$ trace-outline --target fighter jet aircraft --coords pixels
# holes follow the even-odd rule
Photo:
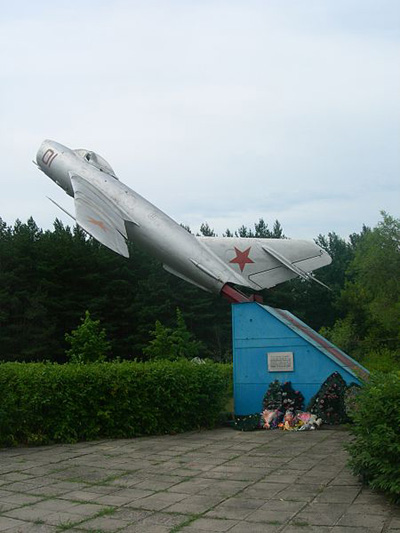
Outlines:
[[[50,140],[45,140],[39,148],[36,158],[37,166],[69,195],[74,198],[76,223],[97,240],[115,252],[125,257],[129,256],[127,241],[132,241],[161,261],[165,270],[209,292],[222,294],[230,300],[238,302],[253,299],[241,293],[239,286],[259,291],[296,277],[318,281],[312,276],[311,272],[330,263],[332,258],[314,242],[287,239],[196,237],[118,179],[111,166],[100,156],[92,151],[81,149],[72,149]]]

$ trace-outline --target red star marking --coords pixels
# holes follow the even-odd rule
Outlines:
[[[102,230],[106,232],[107,230],[103,221],[94,219],[95,218],[90,217],[89,219],[88,217],[88,221],[93,224],[100,227]]]
[[[242,273],[247,263],[254,263],[254,261],[248,257],[251,249],[251,247],[250,247],[244,251],[243,252],[238,249],[235,246],[236,257],[229,262],[231,263],[235,263],[239,265],[241,271]]]

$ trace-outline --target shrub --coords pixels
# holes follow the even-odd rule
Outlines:
[[[66,342],[72,347],[65,352],[71,363],[86,363],[101,362],[105,360],[107,352],[109,352],[111,345],[106,339],[106,334],[105,330],[100,328],[100,320],[95,321],[91,319],[89,311],[85,311],[85,317],[81,319],[81,325],[70,333],[65,334]]]
[[[395,370],[400,370],[400,353],[397,351],[393,351],[386,348],[381,348],[381,349],[370,352],[362,359],[362,364],[371,371],[385,372],[385,373],[394,371]]]
[[[210,363],[199,365],[184,360],[176,362],[162,361],[146,363],[129,362],[115,363],[97,363],[82,365],[71,364],[61,365],[49,363],[0,363],[0,445],[60,442],[73,442],[104,437],[113,438],[132,437],[142,435],[179,432],[214,425],[225,404],[231,385],[232,366]]]
[[[354,473],[358,475],[373,488],[384,491],[394,500],[400,501],[400,470],[399,466],[400,448],[400,372],[374,373],[357,396],[352,414],[353,423],[351,430],[354,435],[354,439],[347,447],[351,457],[350,465]]]

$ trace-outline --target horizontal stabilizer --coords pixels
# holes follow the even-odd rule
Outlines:
[[[266,245],[261,246],[265,252],[271,255],[281,263],[285,267],[300,277],[305,280],[310,280],[315,282],[321,285],[329,290],[332,290],[328,286],[310,274],[303,270],[293,262],[292,263],[285,257],[277,251],[271,247]]]
[[[231,272],[231,276],[227,281],[232,284],[246,286],[256,290],[260,290],[273,287],[280,283],[299,277],[316,282],[326,287],[323,283],[316,279],[311,272],[331,263],[331,258],[321,247],[311,241],[284,239],[258,238],[242,238],[198,237],[204,246],[208,248],[219,258],[224,262]]]

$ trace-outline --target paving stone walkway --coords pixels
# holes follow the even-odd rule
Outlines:
[[[255,533],[261,532],[304,533],[308,532],[363,533],[400,532],[400,508],[387,503],[384,497],[362,487],[346,468],[346,453],[342,446],[350,437],[346,430],[323,430],[312,432],[259,431],[242,433],[226,428],[211,431],[195,432],[178,435],[124,440],[111,440],[67,445],[0,450],[0,531],[41,533],[70,532],[201,533],[210,532]]]

